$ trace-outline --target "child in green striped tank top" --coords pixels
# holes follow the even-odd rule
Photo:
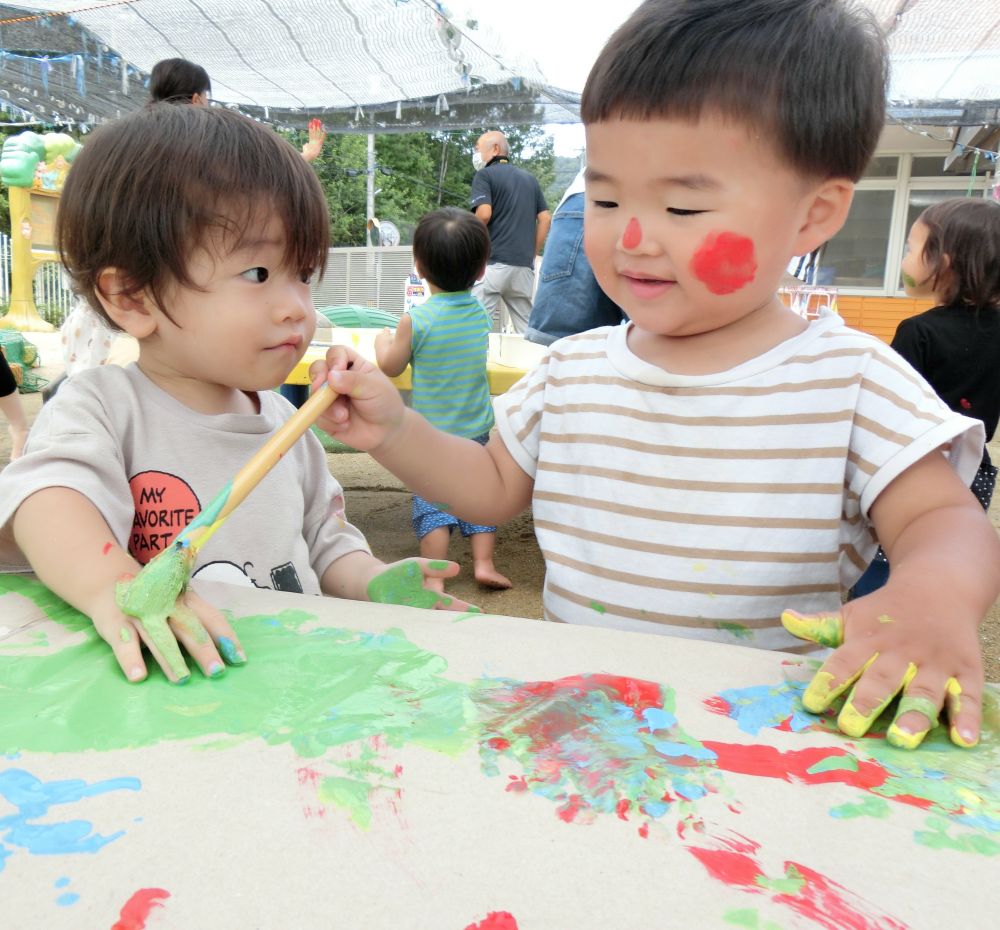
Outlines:
[[[402,315],[394,335],[388,328],[377,336],[375,346],[379,367],[391,377],[411,366],[412,407],[442,431],[486,444],[494,421],[487,376],[488,337],[491,326],[486,311],[470,291],[474,282],[483,275],[491,243],[485,225],[471,214],[455,208],[444,208],[423,216],[414,232],[413,253],[418,273],[429,282],[431,298]],[[423,556],[434,559],[446,559],[452,530],[456,525],[470,541],[476,579],[482,586],[497,589],[510,588],[511,582],[493,565],[495,526],[469,523],[447,512],[441,505],[413,496],[412,522]],[[443,591],[443,580],[434,581]]]

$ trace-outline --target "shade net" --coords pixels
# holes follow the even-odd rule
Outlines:
[[[0,6],[0,99],[15,112],[53,122],[93,123],[116,117],[145,103],[148,71],[161,58],[182,57],[203,65],[211,76],[213,99],[274,123],[302,128],[314,117],[338,131],[381,132],[510,124],[577,122],[579,95],[548,86],[539,65],[506,49],[497,35],[467,12],[454,11],[432,0],[119,0],[107,3],[42,0],[31,7]]]

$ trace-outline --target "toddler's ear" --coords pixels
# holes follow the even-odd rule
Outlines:
[[[150,311],[152,303],[146,291],[129,292],[124,274],[117,268],[105,268],[98,275],[96,294],[109,318],[128,334],[138,339],[151,335],[156,330],[156,318]]]
[[[795,256],[808,254],[833,237],[842,227],[847,218],[853,198],[855,184],[847,178],[831,178],[812,189],[807,198],[807,212],[796,239]]]

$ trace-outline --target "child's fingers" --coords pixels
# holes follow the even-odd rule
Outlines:
[[[934,679],[921,669],[903,691],[895,716],[886,733],[886,739],[890,744],[903,749],[914,749],[918,747],[926,735],[936,724],[945,696],[938,680],[936,689]]]
[[[178,642],[182,645],[188,654],[198,665],[207,677],[215,678],[224,674],[225,666],[216,649],[215,645],[198,616],[181,598],[176,603],[170,617],[170,625]]]
[[[223,613],[202,599],[193,591],[189,589],[184,596],[186,603],[197,612],[204,627],[215,643],[218,651],[227,664],[237,666],[246,664],[247,657],[238,637]]]
[[[426,577],[450,577],[458,573],[459,567],[457,563],[419,558],[412,558],[392,564],[372,578],[367,587],[369,601],[431,609],[451,606],[455,599],[442,593],[426,589],[424,583]]]
[[[838,725],[842,732],[853,737],[862,737],[900,691],[910,684],[917,672],[916,664],[910,663],[904,667],[897,661],[876,655],[873,662],[867,663],[859,679],[844,704],[838,717]]]
[[[854,684],[877,658],[877,654],[868,656],[866,660],[858,650],[858,648],[842,647],[833,654],[816,673],[803,694],[802,703],[805,709],[813,713],[821,713]]]
[[[973,674],[967,678],[963,676],[949,678],[946,685],[945,703],[949,719],[949,734],[952,742],[963,748],[971,748],[979,742],[982,708],[980,687],[976,685],[977,676]]]
[[[798,638],[810,641],[831,648],[838,648],[844,643],[844,629],[843,620],[840,613],[807,615],[799,613],[793,610],[785,610],[781,616],[781,622],[787,631]]]
[[[121,624],[110,630],[106,636],[102,631],[102,635],[111,648],[122,671],[130,682],[138,682],[144,680],[147,675],[146,665],[142,657],[141,640],[135,626],[127,619],[123,619]]]
[[[446,560],[434,560],[419,558],[414,560],[420,564],[424,575],[429,578],[448,578],[453,577],[458,574],[460,570],[460,566],[457,562]]]
[[[190,674],[176,641],[171,633],[169,626],[164,621],[165,635],[158,635],[154,638],[143,622],[137,621],[134,626],[141,639],[169,681],[173,684],[184,684],[190,679]]]

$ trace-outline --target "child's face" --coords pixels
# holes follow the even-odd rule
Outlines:
[[[800,234],[811,199],[809,184],[780,158],[768,143],[753,138],[746,128],[705,114],[697,122],[669,119],[617,120],[587,125],[587,201],[585,217],[585,249],[598,281],[610,298],[622,307],[638,328],[661,336],[680,337],[720,330],[774,301],[776,287],[790,259],[803,244]]]
[[[930,283],[932,272],[924,262],[924,250],[930,229],[918,219],[911,228],[906,243],[905,252],[901,267],[904,289],[908,296],[916,298],[934,298],[934,293]]]
[[[201,290],[176,286],[169,290],[169,312],[176,325],[161,317],[153,342],[142,350],[154,352],[159,362],[180,377],[243,391],[255,391],[280,386],[307,348],[315,330],[315,317],[308,277],[282,265],[285,233],[279,220],[259,226],[259,239],[245,243],[236,251],[225,252],[219,247],[195,250],[187,265],[192,279]]]

